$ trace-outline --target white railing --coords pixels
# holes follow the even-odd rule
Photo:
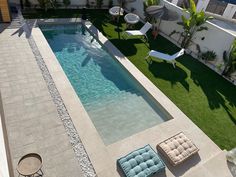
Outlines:
[[[203,10],[210,13],[215,14],[216,14],[216,18],[218,15],[222,19],[233,21],[235,21],[236,23],[236,4],[227,3],[219,0],[198,0],[197,5],[197,9],[198,11]],[[178,4],[178,1],[183,1],[181,0],[170,0],[168,1],[176,5]]]

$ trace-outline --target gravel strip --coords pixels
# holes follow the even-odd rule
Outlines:
[[[70,116],[58,91],[52,78],[44,61],[34,40],[27,25],[19,9],[19,16],[20,22],[28,40],[30,46],[32,50],[35,57],[37,63],[42,73],[44,79],[47,85],[49,91],[54,103],[56,106],[58,114],[60,118],[63,123],[67,133],[70,139],[70,142],[81,167],[82,171],[86,177],[93,177],[97,176],[95,171],[90,160],[86,151],[82,143],[78,133],[75,128]]]

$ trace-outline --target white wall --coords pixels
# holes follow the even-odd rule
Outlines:
[[[193,38],[194,43],[199,45],[200,46],[202,51],[212,50],[216,52],[217,56],[218,59],[222,59],[223,53],[225,50],[228,51],[235,37],[231,34],[225,31],[219,27],[209,22],[208,22],[203,25],[204,26],[208,27],[208,30],[197,32]],[[168,35],[175,29],[177,31],[183,31],[182,26],[178,25],[176,21],[162,21],[160,28],[162,32]],[[169,3],[165,5],[167,6],[167,8],[174,10],[178,12],[178,13],[180,17],[182,13],[182,9],[173,5]],[[174,40],[177,41],[180,39],[180,34],[175,34],[177,35],[173,35]],[[196,47],[194,45],[193,47],[189,47],[193,52],[197,53]],[[206,39],[202,40],[203,36]],[[181,41],[182,40],[178,41],[181,42]]]
[[[12,176],[12,172],[11,170],[11,174],[9,173],[9,169],[13,170],[12,169],[9,165],[11,162],[10,162],[8,157],[10,157],[9,154],[9,149],[7,149],[5,148],[9,148],[7,139],[5,123],[5,118],[4,114],[2,101],[1,92],[0,93],[0,177],[8,177]],[[8,144],[5,144],[6,143]]]
[[[130,10],[132,7],[136,9],[136,11],[134,13],[138,14],[143,20],[145,18],[143,8],[144,8],[143,5],[143,1],[145,0],[136,0],[136,1],[131,3],[127,3],[126,8]]]
[[[198,11],[204,10],[205,11],[207,7],[209,2],[211,1],[209,0],[199,0],[197,4],[197,11]]]
[[[3,132],[1,118],[1,114],[0,116],[0,177],[8,177],[10,176],[9,173],[8,165],[7,160],[5,145],[4,137]]]
[[[209,50],[213,50],[217,55],[217,57],[215,61],[216,63],[215,64],[223,63],[223,52],[225,51],[229,51],[230,48],[233,41],[236,37],[219,27],[209,22],[208,22],[203,25],[209,28],[207,29],[209,30],[205,31],[197,32],[195,36],[193,38],[193,42],[201,47],[202,52],[208,51]],[[167,8],[178,13],[179,17],[179,19],[175,21],[166,21],[162,20],[160,27],[161,32],[168,36],[173,30],[177,31],[182,32],[183,30],[182,26],[178,25],[176,21],[181,21],[181,16],[183,13],[182,9],[179,7],[164,0],[160,3],[164,3]],[[143,6],[141,9],[142,4],[141,0],[136,0],[139,1],[135,3],[139,8],[136,9],[139,11],[135,12],[142,17],[143,17]],[[175,34],[171,36],[171,40],[176,43],[176,42],[180,44],[182,40],[180,34]],[[189,48],[196,56],[198,52],[196,49],[196,45],[193,45],[189,47]],[[205,37],[204,41],[202,38]]]

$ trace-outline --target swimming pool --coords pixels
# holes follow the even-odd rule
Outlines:
[[[40,27],[44,35],[68,78],[81,101],[104,143],[107,145],[115,142],[161,123],[170,119],[170,117],[135,79],[129,74],[127,70],[112,57],[88,31],[82,30],[81,25],[53,25],[49,26],[42,26]]]
[[[236,4],[236,0],[220,0],[220,1],[233,4]]]

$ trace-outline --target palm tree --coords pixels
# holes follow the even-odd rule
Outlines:
[[[183,38],[181,45],[181,47],[186,48],[189,44],[194,34],[199,31],[206,30],[209,28],[202,26],[207,20],[212,19],[212,17],[206,16],[205,12],[202,10],[199,12],[197,12],[196,7],[194,0],[189,0],[190,2],[190,6],[189,8],[184,10],[184,11],[189,12],[190,15],[187,19],[184,15],[180,16],[182,17],[182,22],[179,22],[178,24],[183,26],[184,32],[180,34]]]

